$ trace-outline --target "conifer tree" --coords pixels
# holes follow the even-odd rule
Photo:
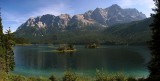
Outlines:
[[[1,7],[0,10],[0,44],[2,47],[3,42],[2,44],[3,34],[3,29],[1,16]]]
[[[3,29],[1,15],[1,7],[0,9],[0,70],[4,70],[6,68],[5,65],[5,58],[4,60],[5,56],[5,51],[3,47],[3,37],[4,33],[3,35]]]
[[[1,16],[1,7],[0,9],[0,36],[3,35],[3,29]]]
[[[158,0],[152,0],[155,2],[156,8],[152,10],[156,13],[151,15],[154,19],[153,18],[153,23],[151,24],[152,36],[152,40],[150,42],[151,56],[152,54],[151,61],[149,63],[148,68],[150,72],[149,79],[148,77],[149,81],[159,81],[160,79],[160,1]]]
[[[15,62],[14,61],[14,53],[12,48],[14,44],[13,38],[14,38],[13,34],[11,32],[10,27],[9,30],[7,30],[6,34],[3,34],[3,28],[2,23],[1,12],[0,14],[0,70],[2,70],[8,73],[9,71],[14,69]]]
[[[11,70],[12,71],[13,70],[15,65],[14,58],[14,53],[12,47],[13,49],[14,44],[13,37],[14,37],[12,33],[11,32],[10,27],[9,30],[6,31],[5,40],[4,45],[5,43],[6,58],[5,56],[6,64],[6,72],[9,72]]]

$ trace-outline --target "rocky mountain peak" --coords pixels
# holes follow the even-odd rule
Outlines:
[[[97,22],[105,25],[106,23],[107,16],[107,12],[103,9],[101,8],[97,8],[92,12],[91,17]]]
[[[116,4],[114,4],[108,8],[113,9],[120,9],[122,8],[118,5]]]
[[[58,16],[60,19],[70,19],[71,18],[69,14],[62,14]]]
[[[145,14],[142,14],[144,13],[138,11],[137,9],[131,8],[124,9],[119,6],[120,5],[114,4],[113,5],[109,7],[104,9],[100,8],[96,8],[95,10],[90,10],[86,12],[83,14],[77,14],[72,17],[68,14],[62,14],[58,16],[56,16],[49,14],[44,15],[33,18],[33,17],[28,19],[25,23],[21,25],[18,29],[23,29],[25,27],[34,27],[43,28],[50,29],[48,28],[55,29],[53,28],[65,30],[75,28],[73,29],[77,29],[75,27],[79,28],[84,27],[91,26],[95,25],[99,27],[106,27],[114,25],[120,23],[126,23],[134,21],[141,20],[146,18]]]
[[[78,15],[74,15],[72,18],[72,20],[77,21],[75,20],[80,20],[84,19],[84,16],[81,14],[76,14]]]

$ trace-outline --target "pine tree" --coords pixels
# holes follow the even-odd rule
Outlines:
[[[3,42],[2,44],[3,34],[3,29],[1,16],[1,7],[0,10],[0,44],[2,47]]]
[[[0,70],[4,70],[6,68],[5,63],[5,58],[4,60],[5,56],[5,51],[3,47],[3,37],[4,33],[3,35],[3,29],[1,15],[1,7],[0,9]]]
[[[13,37],[14,37],[12,33],[11,32],[10,27],[9,30],[8,29],[5,35],[3,33],[3,28],[2,24],[1,13],[0,14],[0,70],[2,70],[8,73],[9,71],[14,69],[15,64],[14,59],[14,53],[12,48],[14,44]]]
[[[149,79],[148,77],[149,81],[159,81],[160,79],[160,1],[158,0],[152,0],[155,2],[156,8],[152,10],[156,13],[151,15],[154,19],[152,25],[151,23],[152,36],[152,40],[150,42],[151,56],[152,54],[151,61],[149,63],[148,68],[150,72]]]
[[[0,36],[3,35],[3,29],[1,16],[1,7],[0,9]]]
[[[1,22],[2,22],[1,16],[0,18],[0,35],[3,35],[3,27]]]
[[[13,37],[14,37],[12,33],[11,32],[10,27],[9,30],[6,31],[5,40],[4,45],[5,43],[6,58],[5,56],[6,66],[6,70],[4,71],[9,72],[11,69],[11,71],[14,70],[15,63],[14,60],[14,53],[12,48],[14,45]]]

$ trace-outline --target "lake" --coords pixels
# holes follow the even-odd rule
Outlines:
[[[149,73],[146,67],[147,63],[150,59],[150,53],[149,49],[145,46],[100,46],[99,48],[95,49],[89,49],[83,48],[85,47],[81,45],[77,45],[74,47],[78,50],[77,51],[72,53],[57,53],[52,51],[58,47],[58,45],[32,45],[30,46],[16,46],[14,47],[15,59],[16,66],[14,71],[13,72],[13,73],[20,74],[27,76],[49,76],[53,74],[57,76],[62,76],[64,71],[67,70],[71,70],[79,74],[93,76],[91,75],[95,75],[96,71],[96,69],[102,70],[105,72],[112,73],[121,72],[127,75],[137,77],[147,77]]]

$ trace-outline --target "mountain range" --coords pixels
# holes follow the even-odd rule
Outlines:
[[[152,18],[146,19],[146,15],[136,9],[132,8],[122,9],[119,5],[115,4],[107,8],[101,9],[103,8],[97,8],[94,10],[90,10],[86,12],[83,14],[78,14],[71,16],[68,14],[62,14],[58,16],[56,16],[49,14],[44,15],[33,18],[33,17],[28,19],[28,20],[19,27],[18,28],[15,33],[17,37],[23,37],[32,40],[32,42],[36,43],[36,41],[40,39],[44,41],[42,42],[45,43],[45,41],[52,40],[56,41],[56,42],[60,40],[63,41],[75,40],[74,43],[77,39],[81,39],[84,38],[84,41],[89,35],[91,39],[87,39],[90,41],[93,40],[100,40],[101,43],[103,39],[103,43],[110,42],[118,42],[116,41],[112,41],[118,38],[114,36],[119,36],[118,39],[122,41],[121,39],[124,39],[125,44],[129,39],[126,39],[127,37],[130,37],[131,39],[130,35],[134,35],[142,31],[149,31],[149,23],[151,23]],[[79,43],[81,42],[84,43],[82,40],[80,41],[77,42]],[[126,36],[126,38],[125,39],[125,34]],[[101,37],[102,39],[98,38]],[[148,22],[147,24],[145,23]],[[85,33],[85,37],[84,35]]]

